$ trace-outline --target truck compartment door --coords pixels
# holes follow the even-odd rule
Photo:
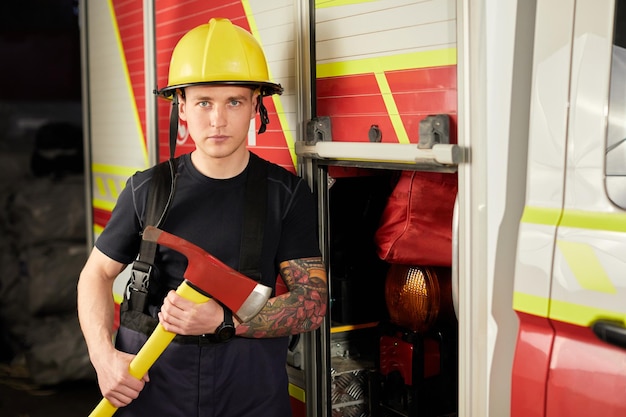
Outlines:
[[[604,0],[576,0],[570,90],[570,109],[567,146],[564,209],[557,232],[549,317],[555,329],[555,335],[547,387],[546,416],[616,416],[626,414],[626,404],[622,395],[626,390],[626,374],[624,370],[626,355],[623,345],[626,287],[624,272],[626,268],[626,213],[608,197],[605,182],[608,145],[607,134],[624,130],[626,122],[610,115],[614,112],[621,112],[626,101],[626,90],[611,90],[612,84],[620,81],[624,74],[618,73],[611,74],[612,63],[619,48],[614,42],[620,43],[625,30],[623,21],[615,11],[625,8],[624,1]],[[611,123],[607,130],[607,108]]]

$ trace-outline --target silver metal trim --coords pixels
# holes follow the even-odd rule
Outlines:
[[[444,166],[452,166],[460,164],[463,159],[463,151],[457,144],[436,144],[430,149],[421,149],[414,144],[359,142],[333,142],[321,141],[308,145],[302,141],[298,141],[295,145],[296,154],[300,157],[316,159],[326,159],[350,161],[363,161],[389,163],[419,164],[428,164]]]
[[[258,283],[253,291],[249,295],[246,300],[235,314],[243,322],[247,322],[257,315],[266,304],[271,294],[272,290],[271,288]]]

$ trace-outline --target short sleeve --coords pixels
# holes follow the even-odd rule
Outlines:
[[[317,257],[321,255],[319,247],[317,220],[317,211],[314,197],[308,186],[304,180],[300,179],[294,191],[293,196],[284,217],[282,230],[277,259],[279,263],[287,260],[312,257]]]
[[[110,218],[101,234],[96,240],[95,245],[99,250],[112,259],[123,264],[128,264],[134,261],[138,253],[141,240],[141,230],[140,214],[143,210],[143,204],[137,208],[137,201],[142,202],[146,200],[140,196],[145,194],[145,182],[139,181],[140,187],[134,188],[138,181],[137,174],[136,174],[128,180],[117,201]]]

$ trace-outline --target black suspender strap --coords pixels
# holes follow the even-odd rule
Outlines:
[[[177,159],[170,158],[168,161],[158,164],[155,168],[148,193],[145,225],[160,226],[165,219],[175,192],[176,180]],[[147,305],[149,282],[152,273],[157,247],[157,243],[141,240],[139,255],[133,265],[129,282],[129,308],[138,311],[143,311]]]
[[[178,95],[174,93],[169,130],[169,148],[170,156],[168,161],[158,164],[154,171],[149,190],[146,211],[146,226],[150,225],[158,227],[163,223],[174,195],[177,170],[178,158],[174,158],[178,128]],[[156,254],[157,243],[145,241],[142,241],[140,248],[139,260],[145,263],[152,265]]]
[[[148,197],[146,209],[146,226],[151,225],[159,228],[163,223],[165,219],[175,192],[176,180],[177,159],[169,159],[168,161],[157,165],[153,175],[148,193]],[[142,240],[139,259],[153,262],[156,251],[156,243]]]
[[[260,268],[267,211],[267,172],[268,162],[251,153],[246,180],[244,213],[239,264],[239,272],[255,280],[260,281],[262,276]],[[179,159],[170,159],[166,162],[158,164],[155,168],[148,193],[145,224],[159,227],[164,221],[175,191],[176,179],[176,167]],[[142,240],[138,258],[133,264],[129,286],[129,309],[143,312],[147,305],[149,282],[154,266],[154,262],[158,245],[156,243]]]
[[[250,153],[250,159],[246,182],[244,217],[240,253],[239,272],[257,281],[261,281],[261,253],[263,245],[264,227],[266,222],[267,204],[267,171],[268,163],[252,153]]]

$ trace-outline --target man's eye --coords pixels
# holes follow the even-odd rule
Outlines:
[[[201,101],[203,102],[199,102],[198,105],[201,107],[206,107],[210,104],[206,101]]]
[[[230,103],[231,106],[236,106],[240,105],[240,101],[236,100],[232,100]]]

